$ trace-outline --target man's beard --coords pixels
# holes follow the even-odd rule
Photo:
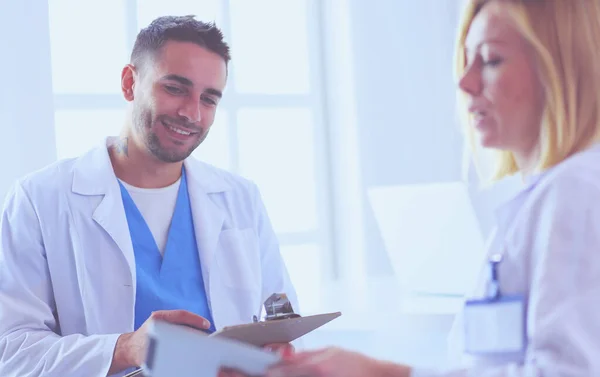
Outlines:
[[[207,132],[191,147],[186,151],[170,150],[162,146],[159,138],[153,129],[153,125],[160,127],[165,127],[159,119],[166,116],[160,116],[155,118],[150,110],[145,110],[139,109],[133,112],[133,125],[137,132],[142,136],[144,144],[151,154],[161,161],[168,163],[173,163],[182,161],[189,157],[191,154],[206,137],[207,136]]]

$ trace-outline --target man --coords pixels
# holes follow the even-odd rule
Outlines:
[[[120,138],[107,138],[105,144],[78,158],[61,161],[28,176],[16,183],[6,201],[1,221],[0,280],[0,376],[92,376],[121,375],[142,363],[145,355],[147,322],[156,318],[213,331],[226,326],[250,322],[254,315],[260,315],[262,304],[272,293],[286,293],[297,310],[296,295],[279,252],[277,241],[256,186],[248,181],[188,157],[207,136],[226,83],[229,49],[217,28],[189,17],[161,17],[139,33],[128,65],[122,71],[121,86],[124,97],[129,103],[128,115]]]

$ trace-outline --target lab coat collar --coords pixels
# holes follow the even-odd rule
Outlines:
[[[184,167],[186,170],[186,175],[191,184],[207,194],[225,192],[231,188],[227,182],[223,178],[223,177],[217,174],[218,170],[212,169],[206,164],[191,157],[184,161]]]
[[[524,177],[516,175],[501,181],[500,185],[504,184],[504,180],[508,181],[516,179],[520,179],[522,183],[516,191],[514,188],[515,186],[513,182],[513,190],[506,190],[506,195],[500,206],[496,209],[495,213],[498,224],[507,224],[513,216],[513,212],[519,208],[529,193],[542,183],[541,182],[562,165],[566,163],[572,163],[573,160],[584,158],[590,154],[596,154],[600,152],[600,143],[596,143],[584,150],[574,154],[562,162],[555,166],[540,172],[533,173]]]
[[[72,190],[75,193],[83,195],[101,195],[118,191],[119,187],[110,159],[108,148],[112,138],[107,138],[102,144],[88,152],[79,158],[75,165]],[[191,180],[194,187],[200,189],[207,194],[227,191],[230,187],[225,180],[206,164],[199,161],[192,157],[188,157],[184,162],[188,180]]]
[[[132,283],[136,281],[136,273],[134,252],[129,233],[124,231],[128,226],[122,201],[119,184],[111,164],[107,146],[110,141],[108,137],[103,144],[93,149],[78,159],[74,166],[72,190],[76,194],[88,196],[99,195],[103,197],[93,212],[93,218],[109,235],[123,253],[131,272]],[[199,254],[201,259],[203,274],[207,290],[209,286],[210,267],[216,251],[220,233],[224,225],[225,215],[220,207],[212,200],[211,195],[222,192],[227,191],[230,187],[223,177],[218,174],[218,170],[193,158],[189,158],[183,162],[188,180],[188,190],[193,216]]]
[[[503,198],[499,201],[499,205],[494,212],[498,226],[502,227],[510,222],[510,221],[514,216],[514,211],[521,207],[519,204],[526,198],[528,193],[538,185],[544,173],[541,173],[534,176],[524,177],[517,175],[506,178],[498,184],[498,185],[495,189],[503,193],[499,195]]]
[[[79,195],[88,196],[103,196],[93,211],[92,218],[112,239],[124,255],[130,271],[134,298],[136,276],[135,257],[129,232],[124,230],[129,229],[121,197],[120,187],[111,163],[107,147],[108,139],[104,144],[93,149],[77,159],[73,167],[73,173],[72,192]]]

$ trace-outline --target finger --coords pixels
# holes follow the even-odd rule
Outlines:
[[[156,319],[163,320],[171,323],[185,325],[193,327],[199,329],[206,329],[210,328],[210,322],[206,319],[200,316],[188,311],[184,310],[166,310],[164,311],[157,311],[152,313],[151,318]]]
[[[327,349],[314,351],[304,352],[294,355],[283,363],[272,367],[267,374],[267,377],[330,377],[334,375],[335,368],[340,368],[330,361],[332,351],[335,352],[335,349],[329,348]]]
[[[276,353],[283,358],[285,358],[289,357],[294,353],[295,349],[293,345],[288,343],[278,343],[274,344],[269,344],[264,347],[267,350]]]
[[[290,344],[280,344],[276,345],[271,345],[267,346],[267,349],[272,352],[278,355],[283,359],[286,360],[294,355],[294,348],[295,347]]]
[[[240,372],[228,368],[224,368],[219,371],[218,377],[246,377],[245,375]]]
[[[289,354],[284,363],[288,365],[294,364],[299,364],[307,362],[308,360],[321,357],[329,351],[326,348],[321,350],[307,351]]]
[[[303,364],[301,365],[284,365],[273,368],[267,371],[266,377],[327,377],[321,374],[319,369],[316,365],[308,364]]]

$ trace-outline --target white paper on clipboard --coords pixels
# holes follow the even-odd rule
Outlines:
[[[222,367],[238,370],[248,375],[264,375],[269,367],[280,361],[280,357],[274,353],[270,352],[245,344],[222,338],[207,336],[205,332],[182,325],[176,325],[161,321],[153,321],[150,327],[148,353],[142,369],[144,377],[184,377],[215,376]]]
[[[335,312],[308,316],[257,322],[224,328],[210,335],[212,337],[221,337],[260,347],[270,344],[289,343],[307,334],[341,316],[341,312]]]

